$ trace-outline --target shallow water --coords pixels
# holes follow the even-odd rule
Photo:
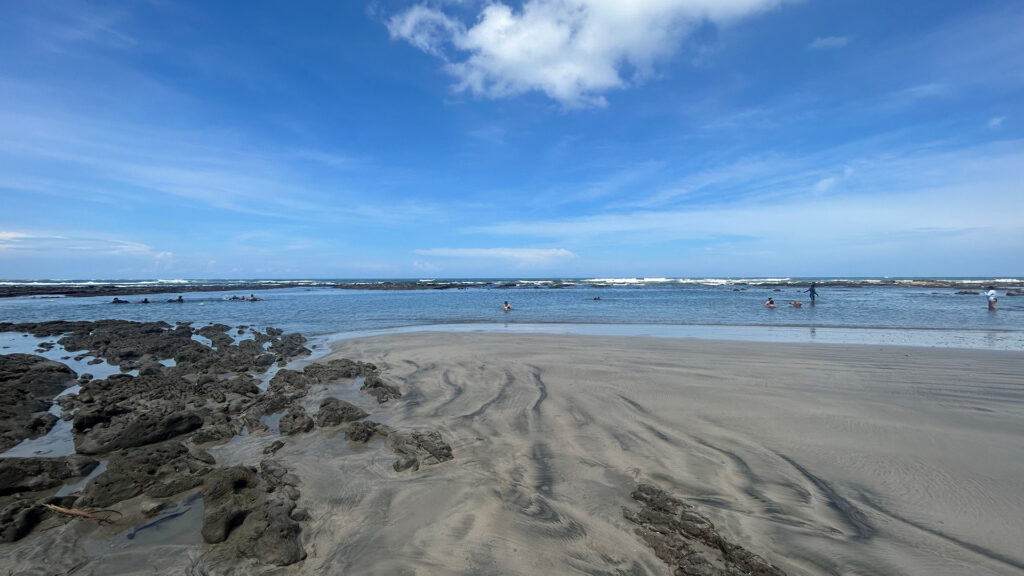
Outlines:
[[[228,301],[233,292],[186,293],[184,304],[161,302],[178,294],[149,295],[154,304],[111,305],[108,297],[68,298],[21,297],[0,299],[0,318],[14,322],[116,318],[140,321],[192,321],[196,327],[213,322],[262,329],[272,326],[309,335],[363,332],[411,327],[462,325],[589,325],[672,327],[642,329],[661,334],[685,332],[688,337],[717,337],[721,333],[749,333],[753,339],[820,341],[821,333],[813,334],[809,328],[848,328],[871,329],[875,332],[859,332],[854,340],[870,343],[902,343],[964,347],[1024,349],[1024,299],[1000,295],[999,311],[990,312],[982,295],[957,295],[954,289],[871,285],[821,288],[816,306],[810,306],[802,287],[776,288],[665,282],[649,284],[572,285],[561,288],[480,288],[396,291],[295,288],[263,291],[261,302]],[[957,332],[966,336],[916,337],[892,336],[887,330],[923,330]],[[770,295],[781,305],[771,310],[762,305]],[[789,307],[787,302],[796,298],[805,302],[802,308]],[[507,300],[515,307],[510,313],[501,311],[501,303]],[[695,326],[730,327],[741,330],[681,328]],[[768,328],[798,328],[802,330],[764,330]]]

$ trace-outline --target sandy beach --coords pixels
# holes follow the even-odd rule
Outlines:
[[[323,362],[343,358],[375,364],[386,381],[398,386],[403,397],[379,404],[351,381],[314,385],[300,402],[311,414],[326,396],[341,398],[368,411],[370,420],[400,431],[437,430],[452,449],[453,460],[396,472],[394,453],[380,436],[362,445],[345,438],[351,429],[328,426],[285,437],[273,429],[258,430],[206,448],[220,466],[249,465],[266,472],[267,446],[284,439],[272,457],[294,475],[298,508],[309,511],[298,538],[306,558],[284,567],[234,559],[222,545],[211,547],[198,535],[203,516],[202,486],[166,499],[171,512],[149,522],[141,511],[154,500],[143,495],[113,506],[124,516],[112,526],[50,519],[22,541],[0,545],[12,570],[32,574],[672,574],[623,513],[640,509],[631,494],[641,483],[653,485],[682,500],[713,523],[722,537],[760,556],[788,574],[1023,574],[1024,526],[1024,353],[890,347],[754,343],[683,339],[476,333],[416,333],[337,341]]]
[[[348,484],[339,496],[341,518],[312,535],[310,563],[350,573],[667,573],[667,568],[637,538],[620,510],[634,505],[629,496],[637,482],[650,482],[697,505],[727,535],[791,574],[1018,574],[1024,572],[1024,426],[1024,358],[1023,354],[891,347],[851,347],[656,339],[480,334],[415,334],[340,342],[335,355],[377,363],[409,393],[394,408],[395,425],[439,427],[452,443],[456,459],[408,478],[386,474],[364,486]]]

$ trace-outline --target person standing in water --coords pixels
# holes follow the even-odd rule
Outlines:
[[[810,300],[812,306],[815,305],[816,296],[817,296],[816,286],[816,282],[812,282],[809,288],[803,292],[809,293]]]
[[[986,293],[987,298],[988,302],[988,310],[993,311],[997,309],[996,305],[997,301],[997,294],[994,287],[990,287]]]
[[[508,301],[505,301],[502,308],[503,308],[503,311],[510,311],[513,309],[512,308]]]

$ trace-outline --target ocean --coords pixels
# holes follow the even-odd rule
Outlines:
[[[40,296],[0,298],[0,321],[94,320],[112,318],[140,321],[193,322],[195,326],[211,323],[260,327],[271,326],[327,339],[412,330],[542,332],[707,338],[736,340],[930,346],[1012,350],[1024,350],[1024,297],[1007,296],[1005,289],[999,291],[998,311],[989,311],[982,294],[956,294],[967,286],[979,291],[992,282],[1004,286],[1024,286],[1024,280],[1006,279],[728,278],[595,278],[587,279],[472,279],[444,280],[446,289],[379,290],[382,280],[74,280],[6,281],[1,284],[63,287],[108,285],[148,287],[165,286],[164,292],[122,297],[132,304],[111,304],[111,296],[63,297]],[[226,290],[202,292],[187,292],[192,285],[222,286],[286,282],[297,286],[255,292],[262,301],[232,301],[231,296],[248,296],[248,292]],[[812,280],[820,282],[816,305],[811,307],[805,286]],[[388,282],[433,285],[442,281],[413,279]],[[768,296],[774,298],[779,308],[769,309],[763,305]],[[504,300],[514,306],[511,312],[501,311]],[[790,300],[802,300],[803,308],[790,307]],[[325,284],[346,284],[346,289],[332,288]],[[166,302],[181,295],[184,303]],[[135,303],[145,297],[150,304]]]

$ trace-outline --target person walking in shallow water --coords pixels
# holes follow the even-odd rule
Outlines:
[[[994,287],[990,287],[986,293],[987,298],[988,302],[988,310],[993,311],[997,309],[996,305],[997,301],[997,294]]]
[[[812,306],[815,305],[816,296],[817,296],[816,286],[816,282],[812,282],[809,288],[803,292],[809,293],[809,296]]]

